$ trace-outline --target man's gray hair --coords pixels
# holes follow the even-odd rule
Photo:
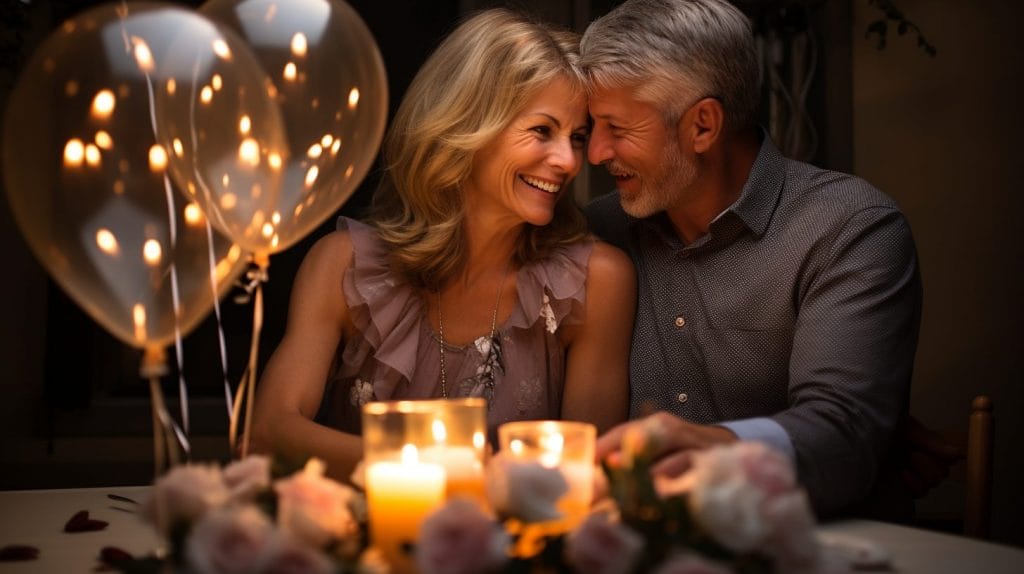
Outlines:
[[[713,97],[721,102],[725,111],[727,129],[736,130],[755,124],[758,102],[760,98],[758,60],[749,19],[726,0],[628,0],[608,14],[594,21],[585,32],[581,44],[581,65],[591,85],[609,88],[636,86],[638,98],[658,106],[668,124],[673,124],[698,98]]]

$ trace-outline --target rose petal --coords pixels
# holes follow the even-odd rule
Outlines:
[[[40,552],[38,548],[26,545],[9,545],[0,549],[0,561],[28,561],[38,559]]]

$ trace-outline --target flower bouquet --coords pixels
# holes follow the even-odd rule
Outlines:
[[[788,459],[760,443],[738,443],[694,453],[691,469],[676,478],[653,478],[650,472],[658,433],[655,425],[641,425],[626,438],[615,465],[605,462],[597,490],[602,495],[587,518],[567,532],[544,527],[558,520],[557,501],[569,488],[559,469],[514,461],[500,453],[490,459],[487,470],[487,503],[460,497],[450,499],[423,521],[416,542],[407,548],[416,570],[423,574],[495,572],[680,573],[844,572],[849,566],[815,538],[813,514]],[[363,491],[325,478],[322,463],[313,458],[301,470],[272,479],[270,459],[252,455],[222,468],[212,465],[180,465],[157,480],[141,514],[168,540],[168,551],[160,556],[120,560],[112,565],[123,572],[164,572],[229,573],[240,572],[384,573],[392,570],[367,539],[368,516]]]

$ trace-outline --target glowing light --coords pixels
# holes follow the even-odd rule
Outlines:
[[[64,162],[66,166],[72,167],[76,167],[81,165],[83,161],[85,153],[85,146],[81,140],[76,138],[71,138],[66,144],[64,148]]]
[[[275,249],[278,247],[280,239],[278,235],[276,233],[272,238],[270,242],[270,245],[271,249]]]
[[[141,69],[145,72],[150,72],[155,68],[153,57],[149,47],[143,39],[138,37],[132,37],[131,41],[133,45],[133,52],[136,60]]]
[[[258,142],[252,138],[246,138],[241,143],[238,151],[239,159],[244,163],[252,167],[258,166],[260,162],[260,150]]]
[[[216,54],[223,59],[227,60],[231,60],[231,53],[230,49],[227,44],[223,39],[217,38],[219,39],[214,40],[212,44],[213,49]]]
[[[327,148],[331,146],[334,139],[332,135],[326,134],[321,138],[320,142],[323,147]]]
[[[315,182],[319,174],[319,170],[317,166],[311,166],[307,173],[305,177],[305,185],[310,188]]]
[[[112,91],[108,89],[103,89],[96,94],[93,99],[91,110],[93,116],[100,119],[104,119],[109,118],[115,108],[116,102],[115,97]]]
[[[187,224],[194,225],[200,224],[203,220],[203,213],[197,202],[191,202],[184,207],[184,217]]]
[[[113,146],[113,142],[111,136],[106,131],[100,130],[95,135],[94,140],[97,146],[102,149],[106,150],[110,150]]]
[[[341,139],[339,138],[334,141],[334,142],[331,147],[331,152],[332,156],[338,155],[337,154],[341,146]]]
[[[293,54],[298,57],[302,57],[306,55],[308,47],[307,37],[303,33],[299,32],[292,37],[290,46]]]
[[[172,145],[175,153],[179,158],[183,156],[184,152],[183,148],[183,144],[179,138],[174,138]]]
[[[215,74],[211,79],[211,83],[214,90],[218,91],[222,89],[223,83],[222,77],[218,74]]]
[[[407,464],[412,464],[418,462],[418,452],[415,446],[411,444],[405,444],[401,450],[401,457],[402,463]]]
[[[259,183],[255,183],[251,186],[250,191],[251,196],[254,200],[258,200],[262,194],[262,188]]]
[[[143,246],[143,259],[148,264],[154,266],[160,263],[162,256],[162,248],[159,242],[154,239],[148,239]]]
[[[101,153],[99,148],[94,144],[88,144],[85,149],[85,160],[88,165],[92,167],[98,167],[101,162]]]
[[[320,157],[323,149],[319,143],[315,143],[308,149],[307,153],[308,157],[313,158],[311,159],[316,159]]]
[[[295,81],[297,74],[297,68],[294,62],[288,62],[285,66],[283,70],[283,78],[288,81]]]
[[[483,432],[479,431],[473,433],[472,441],[475,448],[482,450],[485,446],[486,442],[486,438]]]
[[[118,163],[118,169],[120,173],[125,174],[129,173],[131,165],[127,159],[121,159]]]
[[[222,180],[221,182],[223,187],[227,188],[230,184],[230,174],[226,173],[222,175]]]
[[[271,152],[268,157],[268,162],[271,168],[275,170],[280,170],[282,166],[282,159],[280,155],[275,152]]]
[[[248,135],[251,130],[251,118],[247,115],[241,115],[239,122],[239,130],[242,135]]]
[[[196,194],[196,190],[195,186],[192,182],[188,182],[186,187],[190,195],[195,196]]]
[[[432,422],[432,431],[433,437],[436,443],[442,443],[446,442],[447,438],[447,434],[446,427],[443,421],[436,419]]]
[[[205,104],[209,104],[212,100],[213,94],[213,89],[209,86],[204,86],[200,93],[200,98],[201,102]]]
[[[297,205],[293,213],[293,217],[297,217],[302,213],[303,209],[303,204],[298,204],[300,205]]]
[[[524,450],[524,443],[519,439],[512,439],[509,444],[509,448],[512,453],[517,456],[522,454]]]
[[[233,193],[226,193],[221,196],[220,203],[221,208],[225,210],[230,210],[234,208],[237,204],[237,196]]]
[[[125,190],[125,185],[123,181],[118,179],[113,182],[113,192],[117,195],[123,195]]]
[[[96,234],[96,242],[99,249],[108,255],[113,256],[119,255],[120,251],[119,245],[117,240],[113,233],[107,229],[101,227]]]
[[[176,81],[174,78],[170,78],[166,83],[166,91],[168,95],[175,95],[176,91]]]
[[[167,167],[167,154],[165,149],[160,144],[155,144],[150,147],[148,155],[150,170],[154,172],[161,172]]]
[[[346,178],[350,178],[352,175],[354,170],[354,166],[350,164],[347,168],[344,174]]]
[[[69,80],[65,85],[65,94],[69,97],[74,97],[78,92],[79,88],[79,84],[73,80]]]
[[[133,314],[134,332],[135,338],[139,341],[146,341],[146,314],[145,307],[140,303],[138,303],[133,306]]]
[[[274,225],[268,222],[263,225],[261,230],[264,237],[268,238],[272,236],[274,232]]]
[[[359,89],[354,87],[349,93],[348,102],[348,106],[350,110],[354,110],[357,108],[360,97]]]

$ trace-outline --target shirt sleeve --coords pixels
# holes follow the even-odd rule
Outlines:
[[[762,442],[784,454],[793,462],[796,458],[793,444],[785,430],[780,424],[771,418],[763,417],[757,417],[725,422],[719,425],[732,431],[740,440]]]
[[[825,245],[799,291],[798,312],[789,367],[788,408],[771,417],[787,432],[794,449],[798,472],[819,515],[830,515],[867,496],[893,431],[906,409],[920,320],[921,288],[916,251],[908,224],[900,211],[888,206],[874,206],[855,213]]]

